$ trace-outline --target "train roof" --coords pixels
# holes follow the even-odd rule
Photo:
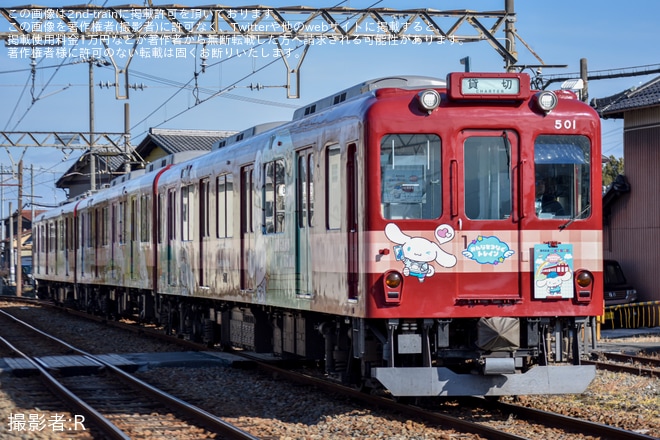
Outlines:
[[[356,97],[373,91],[377,89],[388,88],[415,89],[429,87],[446,87],[446,81],[433,77],[409,75],[410,76],[385,77],[366,81],[300,108],[294,112],[293,120],[299,120],[318,112]]]
[[[309,104],[296,110],[291,121],[297,121],[316,113],[354,98],[371,92],[377,89],[388,88],[415,89],[429,87],[446,87],[446,81],[433,77],[408,75],[393,77],[384,77],[363,82]],[[251,127],[236,134],[220,140],[213,145],[212,150],[228,146],[278,127],[285,124],[290,121],[280,121],[261,124]]]
[[[220,140],[213,144],[212,149],[213,150],[237,143],[243,140],[260,134],[287,123],[287,121],[278,121],[276,122],[264,123],[251,127],[236,134]]]

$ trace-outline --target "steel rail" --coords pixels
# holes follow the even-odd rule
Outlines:
[[[104,366],[106,370],[114,374],[121,380],[133,387],[137,388],[155,398],[166,406],[177,410],[203,423],[209,429],[233,439],[242,440],[258,440],[258,438],[206,411],[154,387],[100,358],[84,351],[21,320],[0,309],[2,314],[31,330],[64,346],[72,351]],[[90,416],[109,437],[113,439],[129,440],[129,437],[103,416],[64,387],[52,376],[34,360],[19,351],[3,338],[0,337],[2,341],[37,368],[46,380],[46,384],[58,395],[62,396],[79,410]]]

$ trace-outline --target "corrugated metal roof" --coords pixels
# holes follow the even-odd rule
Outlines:
[[[145,137],[135,149],[135,153],[140,157],[145,158],[152,150],[160,148],[167,155],[188,151],[211,150],[214,143],[221,139],[233,135],[236,131],[160,129],[152,128]],[[123,169],[126,158],[123,154],[115,156],[97,156],[97,162],[98,184],[108,183],[113,173],[119,172]],[[77,160],[56,183],[57,188],[70,188],[74,183],[89,182],[89,160]],[[112,174],[105,174],[100,170],[107,170]]]
[[[618,118],[622,118],[625,111],[651,107],[660,106],[660,77],[657,77],[652,80],[638,87],[632,88],[611,96],[592,100],[591,104],[602,117]]]
[[[196,150],[211,150],[213,144],[219,140],[235,134],[235,131],[186,130],[158,129],[151,129],[148,138],[157,146],[169,154],[173,154],[178,152]],[[141,153],[139,146],[138,153]]]

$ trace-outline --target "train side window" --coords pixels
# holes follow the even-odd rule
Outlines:
[[[150,229],[151,219],[152,213],[150,196],[146,195],[142,195],[140,203],[140,242],[149,242],[151,234],[150,233]]]
[[[194,185],[187,185],[181,187],[181,208],[182,230],[182,241],[188,241],[193,240],[193,203]]]
[[[165,209],[167,217],[167,235],[168,243],[176,239],[176,228],[175,230],[176,222],[176,190],[174,189],[169,189],[167,195],[168,195],[167,206]]]
[[[285,194],[286,196],[284,176],[285,172],[284,163],[283,159],[279,159],[274,161],[264,164],[264,176],[263,199],[264,203],[263,216],[263,230],[264,234],[280,233],[284,231],[285,207]]]
[[[210,214],[209,210],[210,206],[210,197],[209,193],[210,189],[209,178],[200,179],[199,188],[200,218],[200,233],[201,237],[210,237]]]
[[[81,214],[80,217],[79,227],[80,231],[80,243],[78,243],[78,247],[82,250],[85,246],[86,248],[87,232],[88,232],[86,226],[87,219],[87,215],[85,214]],[[53,245],[52,249],[54,249],[55,251],[54,242]]]
[[[233,236],[233,179],[231,174],[225,174],[217,177],[216,186],[216,220],[217,238],[228,238]]]
[[[58,223],[59,223],[58,228],[59,237],[58,238],[58,249],[63,252],[65,244],[64,235],[64,229],[63,224],[64,220],[59,220]]]
[[[103,226],[102,209],[97,207],[94,211],[95,211],[95,223],[94,228],[95,226],[94,245],[95,248],[99,248],[102,241],[103,230]]]
[[[389,219],[431,219],[438,218],[441,214],[442,197],[441,188],[441,160],[440,156],[441,142],[437,135],[429,134],[390,134],[382,137],[380,154],[381,162],[381,211],[384,218]]]
[[[241,202],[241,233],[254,233],[253,208],[253,194],[252,190],[253,186],[253,179],[254,171],[252,166],[244,166],[242,169],[242,175],[240,192]]]
[[[327,229],[334,230],[341,228],[341,209],[342,191],[341,187],[340,146],[335,144],[327,147],[326,152],[326,201],[326,219]]]
[[[501,135],[495,136],[475,136],[467,138],[464,143],[464,170],[465,180],[464,185],[465,213],[468,218],[475,220],[491,220],[506,219],[510,217],[512,209],[511,148],[510,143]]]
[[[314,207],[314,154],[310,153],[308,156],[308,185],[307,189],[308,195],[308,226],[312,227],[313,223]]]
[[[97,211],[94,209],[90,209],[89,214],[89,223],[88,232],[89,230],[88,239],[88,247],[92,248],[95,245],[97,229],[96,218]]]
[[[76,245],[76,237],[75,224],[75,220],[72,216],[68,219],[69,223],[69,241],[68,246],[69,250],[73,251],[75,249]]]
[[[156,225],[154,225],[157,229],[157,239],[158,243],[163,243],[163,236],[164,222],[166,217],[164,216],[163,211],[165,206],[164,199],[164,195],[159,193],[156,200],[157,202],[156,210],[157,214],[157,218]]]
[[[590,143],[588,137],[575,135],[541,135],[536,139],[534,152],[535,162],[535,188],[536,192],[535,207],[536,215],[541,219],[566,218],[574,218],[581,219],[589,217],[591,202]]]
[[[118,231],[120,219],[118,216],[118,205],[114,203],[111,207],[111,229],[110,234],[112,246],[113,245],[118,242]]]
[[[109,227],[110,222],[109,215],[109,210],[108,206],[102,207],[102,218],[101,223],[102,227],[101,236],[101,242],[102,246],[107,246],[109,243]]]
[[[124,231],[125,227],[125,202],[121,201],[118,203],[117,222],[117,242],[122,245],[125,241],[125,235]]]
[[[314,172],[313,174],[314,162],[312,148],[306,148],[297,152],[296,188],[297,220],[299,228],[303,228],[312,227],[314,204],[313,182]]]

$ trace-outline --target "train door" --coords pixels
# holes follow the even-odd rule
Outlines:
[[[241,173],[241,180],[240,201],[241,213],[240,217],[241,225],[241,290],[254,290],[255,284],[255,246],[254,227],[253,204],[253,190],[254,168],[253,164],[242,168]]]
[[[295,242],[296,250],[296,292],[300,295],[311,295],[313,292],[312,279],[312,256],[310,242],[310,236],[314,209],[313,192],[313,181],[314,159],[313,150],[310,148],[296,152],[296,210],[297,214],[296,229],[296,238]]]
[[[348,267],[347,266],[348,293],[348,297],[351,301],[357,299],[359,291],[358,287],[359,277],[359,247],[358,224],[358,177],[357,154],[356,144],[349,144],[347,149],[346,182],[346,211],[347,233]]]
[[[459,300],[518,300],[521,294],[521,284],[519,277],[521,244],[519,209],[520,194],[518,161],[519,141],[516,133],[508,130],[484,131],[466,131],[459,133],[459,160],[451,160],[451,211],[462,254],[469,260],[464,268],[471,276],[459,277],[457,294]]]

